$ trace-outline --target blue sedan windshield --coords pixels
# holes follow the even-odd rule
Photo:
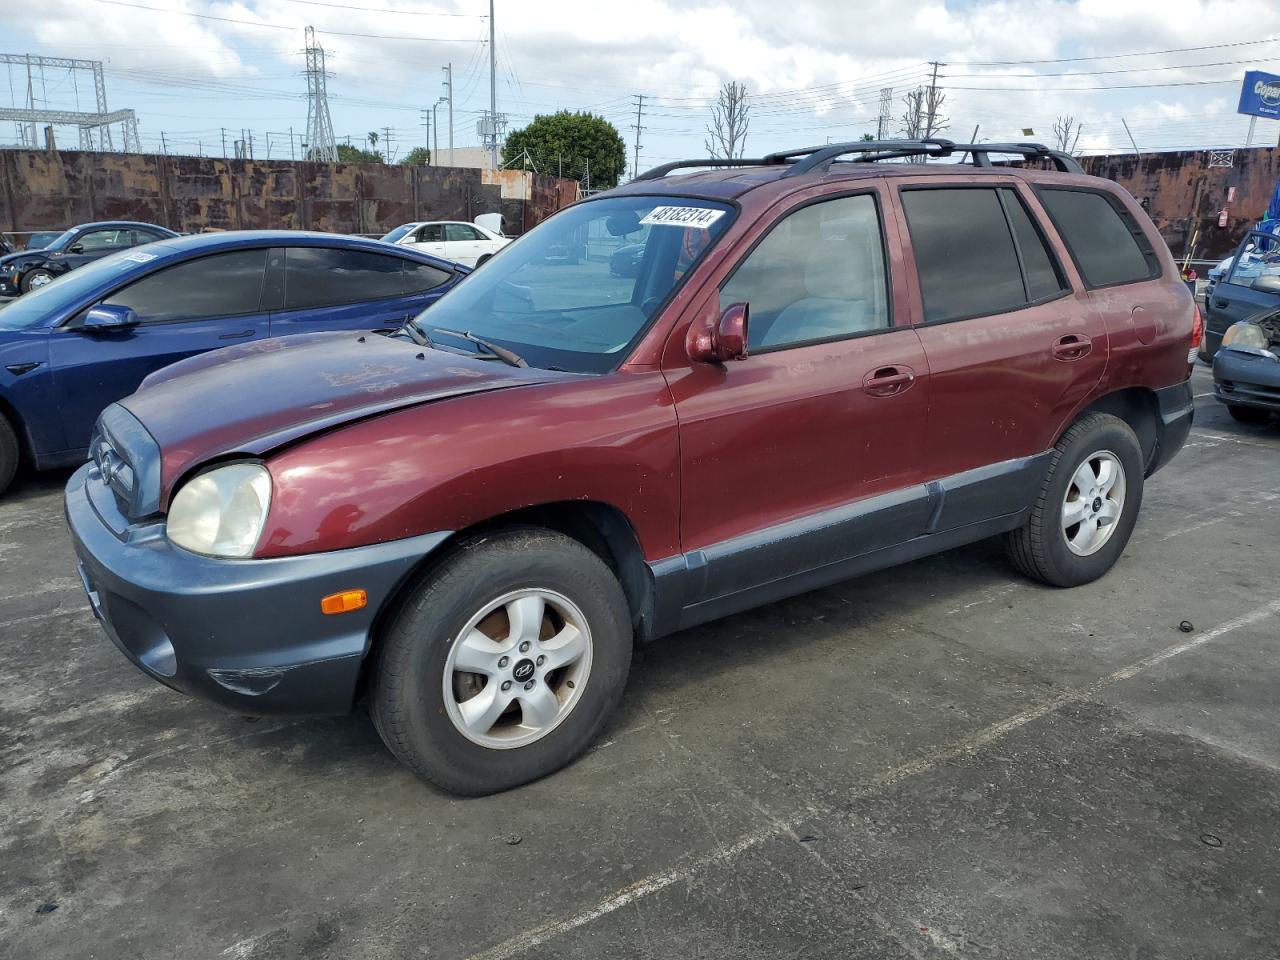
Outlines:
[[[142,264],[154,258],[156,247],[152,245],[150,253],[126,248],[59,277],[45,286],[38,287],[0,309],[0,329],[7,330],[25,329],[36,325],[47,318],[75,306],[103,283],[141,268]]]
[[[736,213],[728,204],[684,197],[616,196],[584,202],[564,210],[508,246],[417,318],[417,323],[429,336],[452,347],[457,338],[450,339],[447,331],[468,332],[512,349],[534,366],[555,367],[576,372],[604,372],[616,366],[701,257],[724,232]]]

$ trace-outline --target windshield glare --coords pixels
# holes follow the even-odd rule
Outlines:
[[[70,228],[59,235],[55,235],[55,239],[50,240],[42,249],[49,250],[61,250],[70,240],[75,233],[75,228]]]
[[[43,320],[74,306],[102,282],[137,267],[138,250],[124,249],[108,255],[85,266],[60,276],[45,286],[37,287],[0,309],[0,329],[9,330],[24,329],[38,324]]]
[[[395,243],[409,233],[413,228],[414,224],[407,224],[396,228],[380,238],[383,242]]]
[[[513,350],[535,366],[554,367],[577,372],[604,372],[616,366],[699,258],[721,236],[735,215],[728,204],[678,197],[624,196],[588,201],[562,211],[510,245],[417,318],[418,324],[429,334],[437,328],[469,332]]]

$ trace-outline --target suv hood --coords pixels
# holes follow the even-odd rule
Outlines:
[[[417,346],[409,341],[370,333],[324,333],[263,340],[222,349],[184,360],[148,377],[136,393],[120,402],[138,419],[160,448],[162,500],[167,501],[173,483],[194,465],[232,452],[262,455],[279,446],[323,430],[396,409],[455,396],[574,378],[578,375],[532,368],[514,368],[505,364]]]

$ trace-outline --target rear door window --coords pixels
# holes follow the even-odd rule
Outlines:
[[[452,273],[427,264],[410,261],[404,261],[406,280],[406,292],[411,294],[424,292],[443,285],[451,279]]]
[[[1060,269],[1041,232],[1034,222],[1016,191],[1010,188],[1001,188],[1001,196],[1012,227],[1023,269],[1027,297],[1030,302],[1037,302],[1052,298],[1065,290],[1067,286]]]
[[[285,309],[297,309],[375,300],[403,295],[407,287],[401,258],[357,250],[316,247],[287,248],[286,260]]]
[[[739,265],[720,291],[720,308],[745,301],[750,307],[749,346],[753,352],[845,338],[890,327],[884,248],[875,198],[864,194],[810,204],[782,218]]]
[[[1039,195],[1089,287],[1094,288],[1147,280],[1159,276],[1160,266],[1155,251],[1138,222],[1115,198],[1101,192],[1053,187],[1038,189]]]
[[[1024,307],[1028,302],[1013,237],[996,188],[953,188],[904,190],[902,195],[923,301],[925,322],[941,322],[1004,312]]]
[[[259,310],[267,252],[264,248],[226,252],[188,261],[154,272],[106,298],[103,303],[132,307],[142,322],[159,322],[219,318],[253,313]]]
[[[445,225],[445,240],[451,242],[469,242],[482,239],[478,232],[467,225],[463,224],[450,223]]]

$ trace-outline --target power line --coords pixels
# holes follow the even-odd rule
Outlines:
[[[485,19],[485,15],[480,15],[446,12],[400,10],[385,8],[376,8],[372,9],[367,6],[327,2],[320,0],[286,0],[286,2],[322,7],[355,10],[368,14],[373,13],[382,13],[400,16],[427,16],[452,18]]]
[[[1000,74],[988,73],[966,74],[948,74],[946,79],[967,78],[1002,79],[1009,76],[1014,78],[1092,76],[1113,74],[1151,72],[1173,70],[1186,70],[1216,67],[1246,65],[1269,62],[1265,59],[1225,61],[1197,64],[1186,64],[1125,68],[1091,71],[1075,71],[1055,73],[1016,73]]]
[[[269,29],[296,31],[303,27],[277,24],[184,11],[152,6],[120,0],[94,0],[99,3],[208,20]],[[360,33],[322,29],[315,32],[336,36],[371,39],[451,43],[483,43],[483,41],[454,38],[422,37]]]
[[[1202,46],[1151,51],[1131,52],[1116,54],[1094,56],[1030,60],[950,62],[952,66],[1002,66],[1047,63],[1065,63],[1117,59],[1146,56],[1152,56],[1264,44],[1278,42],[1279,36],[1265,39],[1231,42]]]
[[[1012,92],[1029,91],[1054,93],[1082,91],[1162,88],[1230,84],[1240,84],[1239,77],[1230,79],[1207,81],[1186,81],[1146,84],[1106,85],[1066,87],[1025,86],[998,86],[984,87],[948,86],[948,90],[999,92]]]

